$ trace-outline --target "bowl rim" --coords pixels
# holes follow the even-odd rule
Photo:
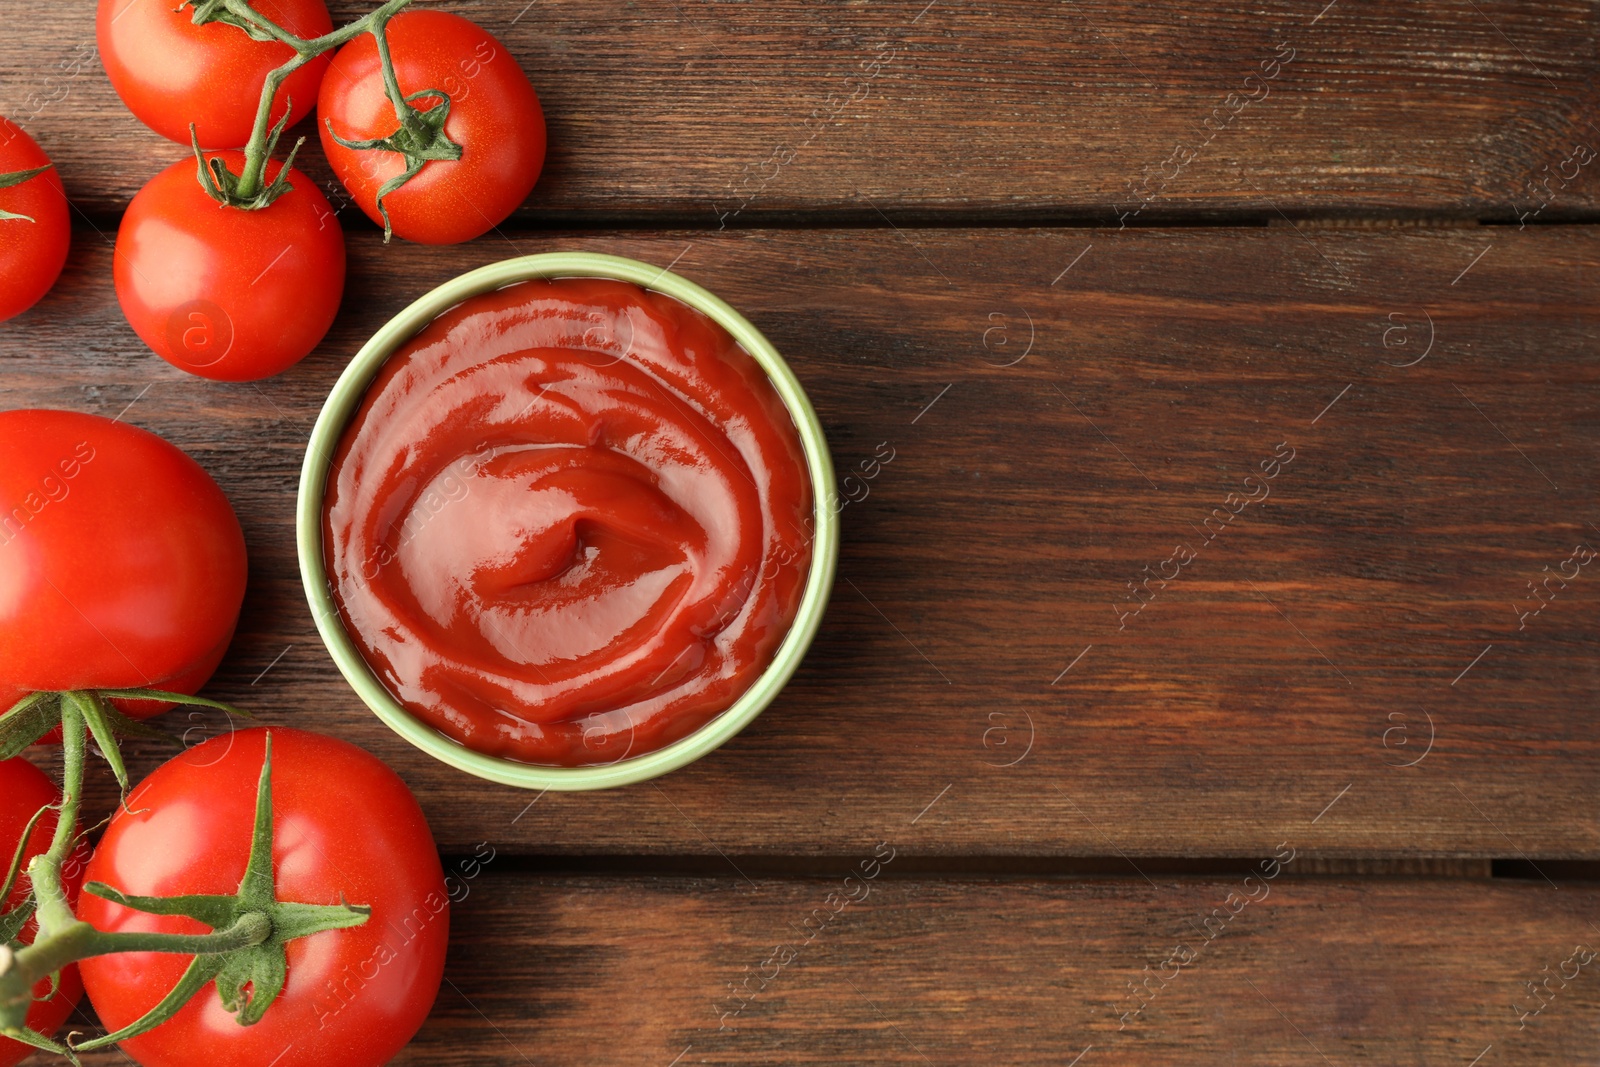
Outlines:
[[[302,582],[321,639],[343,676],[370,710],[406,741],[450,766],[495,783],[529,789],[572,791],[609,788],[642,782],[685,766],[721,746],[748,726],[773,700],[794,674],[819,628],[832,589],[839,548],[839,522],[834,471],[822,426],[795,374],[768,339],[737,311],[707,290],[667,269],[615,255],[585,252],[548,252],[509,259],[474,269],[439,285],[388,320],[361,348],[340,375],[321,408],[307,444],[296,500],[296,539]],[[449,738],[407,712],[373,673],[342,624],[323,562],[321,518],[327,480],[337,443],[379,369],[400,346],[443,313],[471,297],[531,279],[590,276],[625,281],[668,295],[704,313],[728,331],[763,368],[792,417],[801,440],[812,485],[816,526],[810,571],[795,619],[766,670],[729,708],[692,733],[658,750],[604,765],[565,767],[528,764],[477,752]]]

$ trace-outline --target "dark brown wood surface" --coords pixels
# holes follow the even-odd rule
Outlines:
[[[1557,980],[1600,935],[1600,562],[1575,562],[1600,545],[1600,360],[1595,7],[1567,0],[1328,0],[1162,4],[804,0],[449,0],[500,38],[540,89],[551,130],[551,158],[534,196],[498,231],[460,248],[384,247],[355,208],[343,207],[351,269],[342,316],[312,358],[269,382],[226,386],[187,376],[150,355],[121,318],[110,283],[111,238],[132,193],[185,150],[142,129],[115,98],[94,54],[93,4],[76,0],[47,17],[13,15],[0,38],[0,113],[22,122],[57,160],[79,214],[62,283],[36,309],[0,327],[0,399],[121,416],[185,447],[224,485],[245,524],[253,571],[238,638],[208,692],[280,723],[342,735],[385,758],[418,792],[459,888],[447,985],[403,1064],[979,1063],[1524,1064],[1586,1062],[1600,1033],[1599,958]],[[409,748],[359,705],[317,640],[295,570],[293,508],[303,446],[328,387],[363,340],[411,300],[462,271],[511,256],[560,249],[614,252],[674,268],[742,309],[788,357],[818,408],[849,495],[838,584],[816,645],[782,698],[726,748],[657,782],[600,794],[524,793],[470,779]],[[847,906],[845,874],[890,847],[895,859]],[[224,717],[168,717],[190,743],[227,731]],[[1244,876],[1290,848],[1296,857],[1267,885]],[[314,147],[304,165],[342,203]],[[895,457],[869,478],[861,466],[884,448]],[[138,746],[141,771],[165,753]]]
[[[415,785],[446,851],[463,852],[497,819],[504,848],[540,854],[838,855],[939,798],[904,846],[927,855],[1257,855],[1293,833],[1303,849],[1329,855],[1598,858],[1600,574],[1589,564],[1534,617],[1528,584],[1558,570],[1580,542],[1600,550],[1595,275],[1600,233],[1581,227],[1371,231],[1282,227],[1209,231],[798,231],[526,236],[443,251],[354,237],[347,309],[321,351],[280,378],[225,386],[189,377],[147,354],[122,321],[108,283],[108,249],[85,235],[60,288],[8,330],[8,402],[99,410],[160,432],[197,455],[231,495],[244,521],[255,570],[239,637],[211,690],[278,722],[332,729],[379,752]],[[841,474],[887,443],[895,457],[846,509],[839,582],[823,629],[800,674],[773,708],[724,750],[659,782],[596,795],[531,795],[473,780],[414,751],[363,710],[316,638],[297,575],[291,519],[304,438],[335,375],[362,340],[405,303],[447,277],[508,254],[564,248],[611,251],[675,267],[743,308],[790,359],[820,412]],[[1197,554],[1165,588],[1147,581],[1182,543]],[[1242,481],[1290,449],[1295,458],[1270,481]],[[1271,492],[1232,517],[1227,497]]]
[[[895,879],[895,859],[874,882],[849,886],[861,902],[843,904],[843,877],[874,852],[874,841],[840,864],[836,878],[812,881],[562,878],[487,869],[457,891],[467,895],[452,913],[452,957],[435,1013],[396,1067],[504,1065],[877,1064],[1127,1064],[1352,1064],[1483,1067],[1589,1062],[1600,1005],[1600,982],[1578,948],[1595,946],[1597,891],[1527,883],[1295,879],[1293,862],[1270,883],[1229,878],[1142,881],[930,881]],[[95,1067],[128,1062],[102,1052]],[[883,832],[899,839],[904,823]]]
[[[1440,0],[1419,6],[1378,0],[1275,0],[1251,6],[1220,0],[1168,5],[920,0],[731,3],[706,0],[459,0],[448,5],[498,35],[527,71],[545,102],[551,133],[551,161],[523,216],[561,224],[573,215],[659,219],[664,213],[700,226],[827,209],[879,225],[879,212],[1084,218],[1104,224],[1127,212],[1135,222],[1206,211],[1275,218],[1278,210],[1514,217],[1547,202],[1541,221],[1592,212],[1598,199],[1593,165],[1566,164],[1578,144],[1596,150],[1594,9],[1578,0]],[[47,18],[12,19],[0,44],[0,112],[25,124],[60,164],[72,198],[90,216],[117,211],[158,168],[184,157],[186,149],[146,131],[120,104],[93,56],[92,2],[73,0]],[[335,18],[354,16],[367,5],[340,0]],[[315,151],[307,157],[319,178],[328,176]]]

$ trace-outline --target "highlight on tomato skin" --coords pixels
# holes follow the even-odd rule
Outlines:
[[[43,807],[60,803],[60,794],[53,781],[27,761],[19,758],[0,762],[0,883],[29,823]],[[47,979],[35,988],[36,999],[27,1016],[28,1028],[47,1036],[53,1035],[68,1018],[81,998],[82,986],[76,965],[62,969],[60,990],[51,999]],[[76,901],[88,859],[88,846],[83,846],[63,866],[63,882],[70,901]],[[48,812],[29,836],[24,862],[48,850],[56,822]],[[0,1067],[13,1067],[34,1053],[32,1048],[5,1038],[0,1038]],[[0,915],[20,905],[30,890],[24,873],[8,898],[0,900]],[[32,944],[37,929],[31,919],[19,938],[24,944]]]
[[[309,178],[293,167],[289,172],[290,190],[262,209],[221,208],[197,181],[197,164],[192,158],[176,162],[152,178],[130,202],[117,235],[113,272],[118,301],[134,332],[160,357],[182,370],[214,380],[247,381],[278,374],[307,356],[323,338],[338,312],[346,275],[345,239],[328,201]],[[243,169],[244,153],[228,151],[206,154],[223,159],[235,174]],[[278,175],[283,164],[274,161],[265,169],[268,183]]]
[[[245,1028],[223,1009],[214,984],[206,987],[172,1019],[120,1046],[140,1067],[191,1067],[200,1048],[207,1067],[378,1067],[398,1054],[428,1017],[440,987],[449,934],[450,899],[436,847],[421,808],[403,781],[378,758],[347,742],[305,731],[271,728],[275,897],[282,902],[371,906],[369,922],[289,942],[287,984],[259,1021]],[[233,894],[246,871],[267,729],[254,728],[213,738],[172,759],[137,786],[112,820],[89,866],[87,880],[139,895]],[[125,953],[82,961],[85,989],[104,1026],[115,1030],[139,1018],[174,986],[190,961],[171,954]],[[85,893],[77,915],[99,929],[204,933],[202,924],[181,916],[153,917]]]
[[[151,130],[186,146],[190,143],[189,124],[194,122],[202,148],[239,148],[248,141],[267,74],[294,56],[293,50],[281,42],[255,40],[238,27],[218,22],[194,25],[191,5],[180,6],[172,0],[99,0],[96,19],[97,46],[110,81],[126,107]],[[298,37],[310,39],[330,32],[334,27],[324,0],[256,0],[255,10]],[[309,114],[330,59],[322,55],[290,75],[275,94],[271,120],[275,123],[292,103],[289,127]]]
[[[384,201],[395,234],[419,244],[453,244],[479,237],[506,219],[531,194],[541,172],[546,152],[546,126],[538,95],[513,54],[492,34],[463,17],[440,10],[406,9],[388,22],[388,38],[400,89],[407,94],[435,88],[451,96],[443,133],[463,149],[460,160],[432,160]],[[334,173],[360,207],[380,228],[385,223],[376,198],[384,183],[406,171],[404,159],[395,152],[351,149],[337,142],[386,138],[397,130],[396,114],[385,92],[376,44],[369,33],[345,45],[335,57],[318,98],[318,133]],[[442,106],[429,97],[412,101],[420,111]]]
[[[194,459],[158,436],[121,421],[90,414],[51,410],[0,411],[0,500],[10,506],[0,517],[0,712],[29,692],[144,687],[195,693],[211,676],[231,640],[243,601],[247,570],[245,539],[226,495]],[[147,703],[119,704],[124,712],[142,718],[166,707]]]
[[[0,116],[0,184],[4,184],[4,176],[24,173],[42,167],[50,168],[30,178],[0,189],[0,323],[14,317],[34,306],[55,284],[65,263],[70,244],[70,207],[60,175],[37,143],[20,126]]]

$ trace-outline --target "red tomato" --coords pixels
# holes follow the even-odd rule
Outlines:
[[[384,198],[395,233],[409,240],[429,244],[453,244],[477,237],[500,223],[525,200],[537,181],[545,157],[546,129],[538,97],[516,60],[496,38],[465,18],[437,10],[407,10],[389,21],[387,34],[400,88],[408,95],[424,89],[441,89],[452,97],[444,133],[464,150],[459,161],[429,161],[405,186]],[[333,134],[352,141],[389,137],[398,127],[397,117],[385,93],[374,37],[363,34],[339,51],[318,97],[318,126],[324,150],[338,178],[369,217],[382,226],[376,192],[387,181],[405,171],[404,159],[397,153],[348,149],[336,143]],[[439,105],[434,98],[421,98],[412,105],[424,111]]]
[[[176,367],[213,380],[250,381],[279,373],[308,355],[325,335],[338,310],[345,277],[344,237],[323,194],[299,170],[290,171],[291,190],[260,211],[223,208],[198,185],[194,160],[177,162],[151,179],[129,204],[117,237],[113,273],[118,300],[129,323],[151,349]],[[242,152],[218,152],[236,175],[244,168]],[[266,168],[269,182],[281,170],[276,161]]]
[[[245,589],[246,559],[242,531],[224,494],[195,461],[154,434],[98,416],[60,411],[18,410],[0,413],[0,569],[0,712],[31,691],[89,688],[149,687],[194,693],[214,671],[232,636]],[[163,708],[147,702],[124,710],[148,715]]]
[[[54,285],[64,264],[70,242],[70,209],[59,174],[53,168],[20,184],[0,190],[0,211],[25,216],[34,220],[0,218],[0,322],[16,316],[36,303]],[[50,164],[50,160],[26,132],[8,120],[0,117],[0,175],[31,170]]]
[[[96,23],[99,50],[113,87],[132,113],[157,133],[186,145],[190,144],[189,123],[195,123],[200,144],[206,148],[241,148],[249,138],[267,73],[293,57],[293,50],[278,41],[257,41],[238,27],[221,23],[193,24],[191,6],[180,6],[172,0],[99,0]],[[255,0],[255,11],[297,36],[308,39],[328,33],[334,28],[324,0]],[[294,72],[275,94],[271,120],[276,122],[292,102],[291,126],[309,112],[329,60],[322,55]]]
[[[388,1062],[409,1041],[431,1010],[441,982],[448,938],[449,899],[432,836],[420,808],[403,782],[378,759],[347,743],[307,732],[276,728],[272,730],[276,892],[278,900],[330,905],[343,901],[373,908],[365,925],[320,933],[288,943],[288,978],[282,994],[255,1026],[242,1027],[222,1007],[214,985],[207,987],[166,1024],[121,1046],[142,1067],[377,1067]],[[89,866],[88,877],[132,894],[234,894],[246,869],[266,730],[252,729],[212,739],[172,760],[139,785],[113,818]],[[122,953],[83,961],[84,984],[104,1026],[117,1029],[139,1018],[171,989],[191,960],[184,956]],[[203,933],[207,927],[189,918],[148,916],[85,894],[78,915],[100,929]]]
[[[42,807],[60,802],[60,794],[48,777],[23,759],[0,762],[0,882],[29,822]],[[58,995],[49,1000],[36,1000],[26,1019],[30,1028],[47,1036],[53,1034],[72,1012],[81,996],[82,988],[76,966],[63,969]],[[63,879],[70,899],[75,903],[87,860],[87,849],[83,849],[63,866]],[[56,823],[53,812],[42,819],[31,836],[26,858],[47,852]],[[18,1042],[0,1037],[0,1067],[13,1067],[34,1051]],[[24,874],[8,899],[0,902],[0,912],[16,907],[27,894],[28,884]],[[36,930],[31,921],[21,934],[23,943],[32,943]],[[42,980],[35,988],[36,998],[49,994],[49,980]]]

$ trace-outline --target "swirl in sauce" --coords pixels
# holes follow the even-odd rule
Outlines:
[[[803,451],[790,415],[763,370],[720,325],[670,297],[616,280],[564,279],[526,282],[470,299],[434,321],[384,363],[342,437],[330,473],[324,516],[326,562],[343,622],[371,668],[408,711],[468,748],[525,762],[570,766],[607,763],[652,751],[690,733],[729,707],[763,672],[794,619],[809,569],[812,493]]]

